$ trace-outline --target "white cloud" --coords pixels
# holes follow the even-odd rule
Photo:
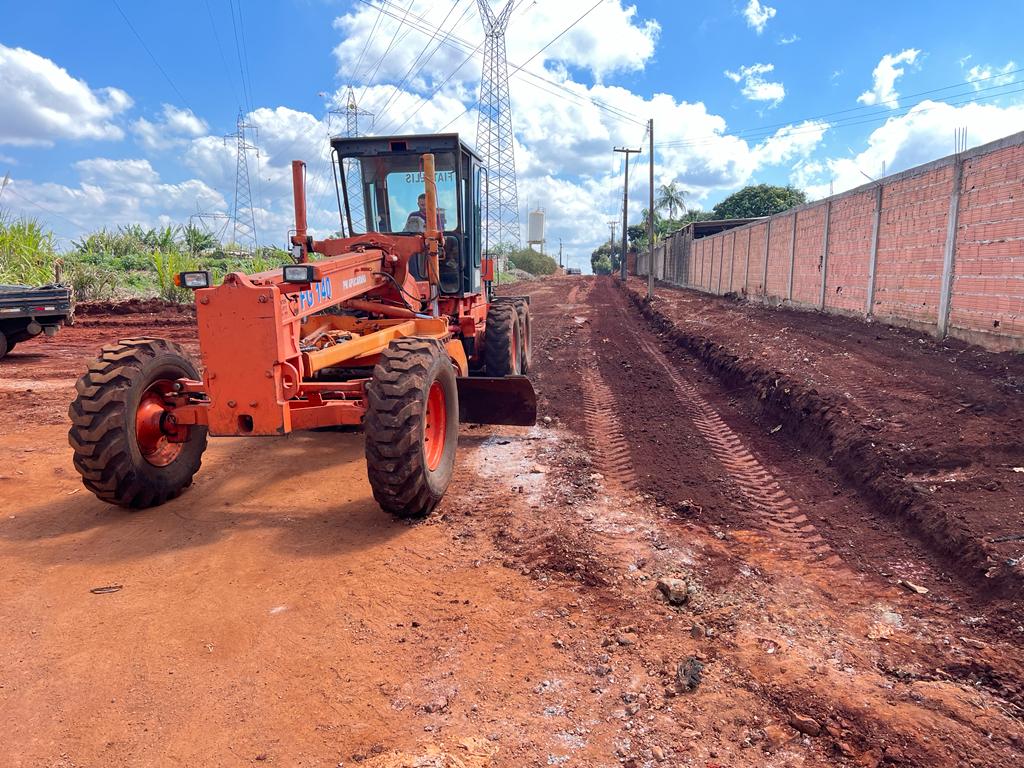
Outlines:
[[[1024,121],[1024,104],[1002,107],[992,104],[969,103],[958,106],[927,100],[914,106],[907,114],[890,118],[869,135],[865,149],[852,157],[829,158],[819,167],[803,167],[803,176],[795,176],[813,199],[828,195],[830,178],[834,183],[834,191],[839,192],[867,183],[866,175],[872,178],[878,177],[884,164],[887,173],[894,173],[954,153],[954,129],[966,126],[969,146],[976,146],[1016,132]]]
[[[208,124],[189,109],[181,109],[168,104],[162,104],[162,118],[154,123],[142,117],[132,123],[131,128],[139,144],[149,151],[154,152],[184,145],[188,138],[202,136],[208,129]]]
[[[39,183],[20,178],[12,178],[11,189],[17,194],[4,202],[19,212],[43,218],[60,234],[69,239],[104,226],[139,223],[144,226],[156,226],[184,221],[197,210],[226,210],[227,205],[222,195],[201,180],[191,179],[176,183],[164,183],[146,159],[128,159],[91,158],[73,164],[80,177],[78,186],[50,183]]]
[[[132,105],[132,101],[124,91],[114,88],[91,89],[86,82],[75,78],[51,60],[21,48],[11,48],[0,44],[0,91],[3,95],[3,106],[0,110],[0,144],[51,146],[56,140],[69,139],[117,140],[124,136],[122,130],[113,119]]]
[[[482,38],[482,27],[474,4],[466,7],[467,13],[446,16],[448,5],[427,0],[413,0],[411,6],[395,8],[395,3],[383,3],[386,12],[380,14],[381,0],[374,0],[373,5],[358,5],[351,12],[335,19],[334,25],[345,37],[334,50],[339,67],[339,78],[345,82],[398,84],[425,47],[427,52],[416,66],[426,63],[410,83],[414,91],[438,85],[475,49]],[[535,73],[561,64],[589,71],[597,81],[614,72],[639,71],[653,55],[661,26],[654,20],[638,20],[636,6],[624,7],[621,0],[601,3],[527,65]],[[507,50],[510,71],[533,56],[555,36],[594,6],[590,0],[563,0],[558,3],[524,3],[509,18]],[[482,48],[454,76],[446,88],[454,92],[478,80],[482,58]],[[431,31],[422,31],[443,24],[452,42],[438,45],[440,35],[431,42]],[[496,13],[504,5],[495,5]]]
[[[970,68],[966,74],[965,78],[967,82],[972,84],[976,91],[986,88],[1008,85],[1016,80],[1017,64],[1011,60],[1002,67],[997,67],[990,65],[976,65]],[[966,63],[966,59],[960,63]]]
[[[799,36],[795,34],[790,34],[792,35],[780,37],[777,41],[779,45],[789,45],[794,43],[800,40]]]
[[[774,65],[757,63],[749,66],[741,66],[737,72],[726,70],[724,73],[726,77],[737,83],[743,83],[741,93],[749,100],[771,102],[770,107],[777,106],[785,98],[785,88],[781,82],[766,81],[764,75],[774,71]]]
[[[868,105],[898,106],[898,94],[895,89],[896,80],[905,73],[905,69],[897,65],[904,64],[910,66],[914,65],[921,52],[917,49],[906,49],[898,54],[885,54],[873,71],[873,85],[872,89],[861,94],[858,98],[858,102]]]
[[[771,136],[756,146],[753,150],[759,164],[767,166],[784,164],[797,157],[806,158],[819,146],[830,124],[821,120],[808,120],[799,124],[786,126],[779,129]]]
[[[762,33],[768,21],[776,15],[777,11],[774,7],[763,5],[757,0],[749,0],[748,5],[743,9],[743,14],[749,27],[754,28],[758,35]]]

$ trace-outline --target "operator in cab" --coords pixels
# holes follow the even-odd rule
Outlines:
[[[426,227],[426,194],[420,194],[417,199],[418,209],[410,213],[405,224],[403,231],[420,233],[425,231]],[[445,228],[445,213],[443,209],[438,208],[437,212],[438,220],[438,228],[443,232]]]

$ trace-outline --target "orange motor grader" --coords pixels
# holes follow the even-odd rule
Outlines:
[[[482,258],[483,168],[479,157],[453,134],[444,135],[331,139],[339,206],[349,236],[315,240],[307,230],[304,163],[292,162],[295,220],[291,263],[257,274],[230,273],[215,287],[206,271],[180,273],[180,284],[194,289],[202,373],[179,345],[159,338],[131,338],[106,346],[77,383],[77,395],[69,410],[74,463],[88,489],[102,500],[134,509],[159,505],[183,492],[198,471],[208,436],[279,436],[293,431],[357,425],[365,431],[365,453],[372,494],[383,509],[403,518],[427,515],[441,499],[452,477],[459,421],[530,426],[536,420],[536,397],[526,374],[531,356],[529,301],[524,298],[492,298],[493,261]]]

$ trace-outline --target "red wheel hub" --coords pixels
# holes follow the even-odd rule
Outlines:
[[[166,380],[158,380],[150,385],[142,395],[135,416],[136,440],[142,455],[151,465],[163,467],[172,463],[180,454],[184,443],[188,438],[188,427],[176,425],[173,413],[166,403],[165,396],[173,391],[173,382]]]
[[[440,465],[445,448],[447,429],[447,404],[444,389],[440,382],[436,380],[430,386],[427,397],[424,424],[423,451],[425,460],[428,470],[435,471]]]

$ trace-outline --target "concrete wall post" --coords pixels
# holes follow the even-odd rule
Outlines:
[[[793,221],[791,239],[790,259],[789,268],[788,285],[787,300],[791,303],[793,299],[794,278],[797,230],[797,224],[798,212],[795,211],[793,215]]]
[[[732,242],[730,266],[729,293],[733,293],[733,280],[735,264],[736,244],[737,234],[735,230],[732,233]]]
[[[764,255],[764,267],[763,272],[762,295],[763,297],[767,297],[767,282],[769,262],[770,239],[771,237],[773,219],[769,218],[767,222],[767,228]]]
[[[720,238],[721,242],[720,251],[720,267],[717,291],[718,295],[722,295],[722,287],[724,267],[724,244],[725,238],[724,234]]]
[[[954,162],[954,166],[949,210],[947,218],[947,229],[943,255],[943,269],[940,288],[936,335],[940,338],[945,338],[948,332],[953,285],[955,277],[956,244],[963,171],[963,159],[958,156]]]
[[[829,242],[829,235],[832,203],[831,198],[825,201],[824,223],[823,227],[824,231],[821,264],[821,283],[819,299],[819,309],[824,312],[825,306],[828,264]]]
[[[750,248],[752,236],[752,227],[748,226],[747,229],[747,239],[745,255],[744,278],[743,291],[745,295],[749,295],[749,277],[750,255]]]
[[[875,205],[869,263],[866,306],[865,311],[868,317],[873,316],[873,310],[876,282],[876,274],[882,200],[882,185],[880,182],[876,187]]]

